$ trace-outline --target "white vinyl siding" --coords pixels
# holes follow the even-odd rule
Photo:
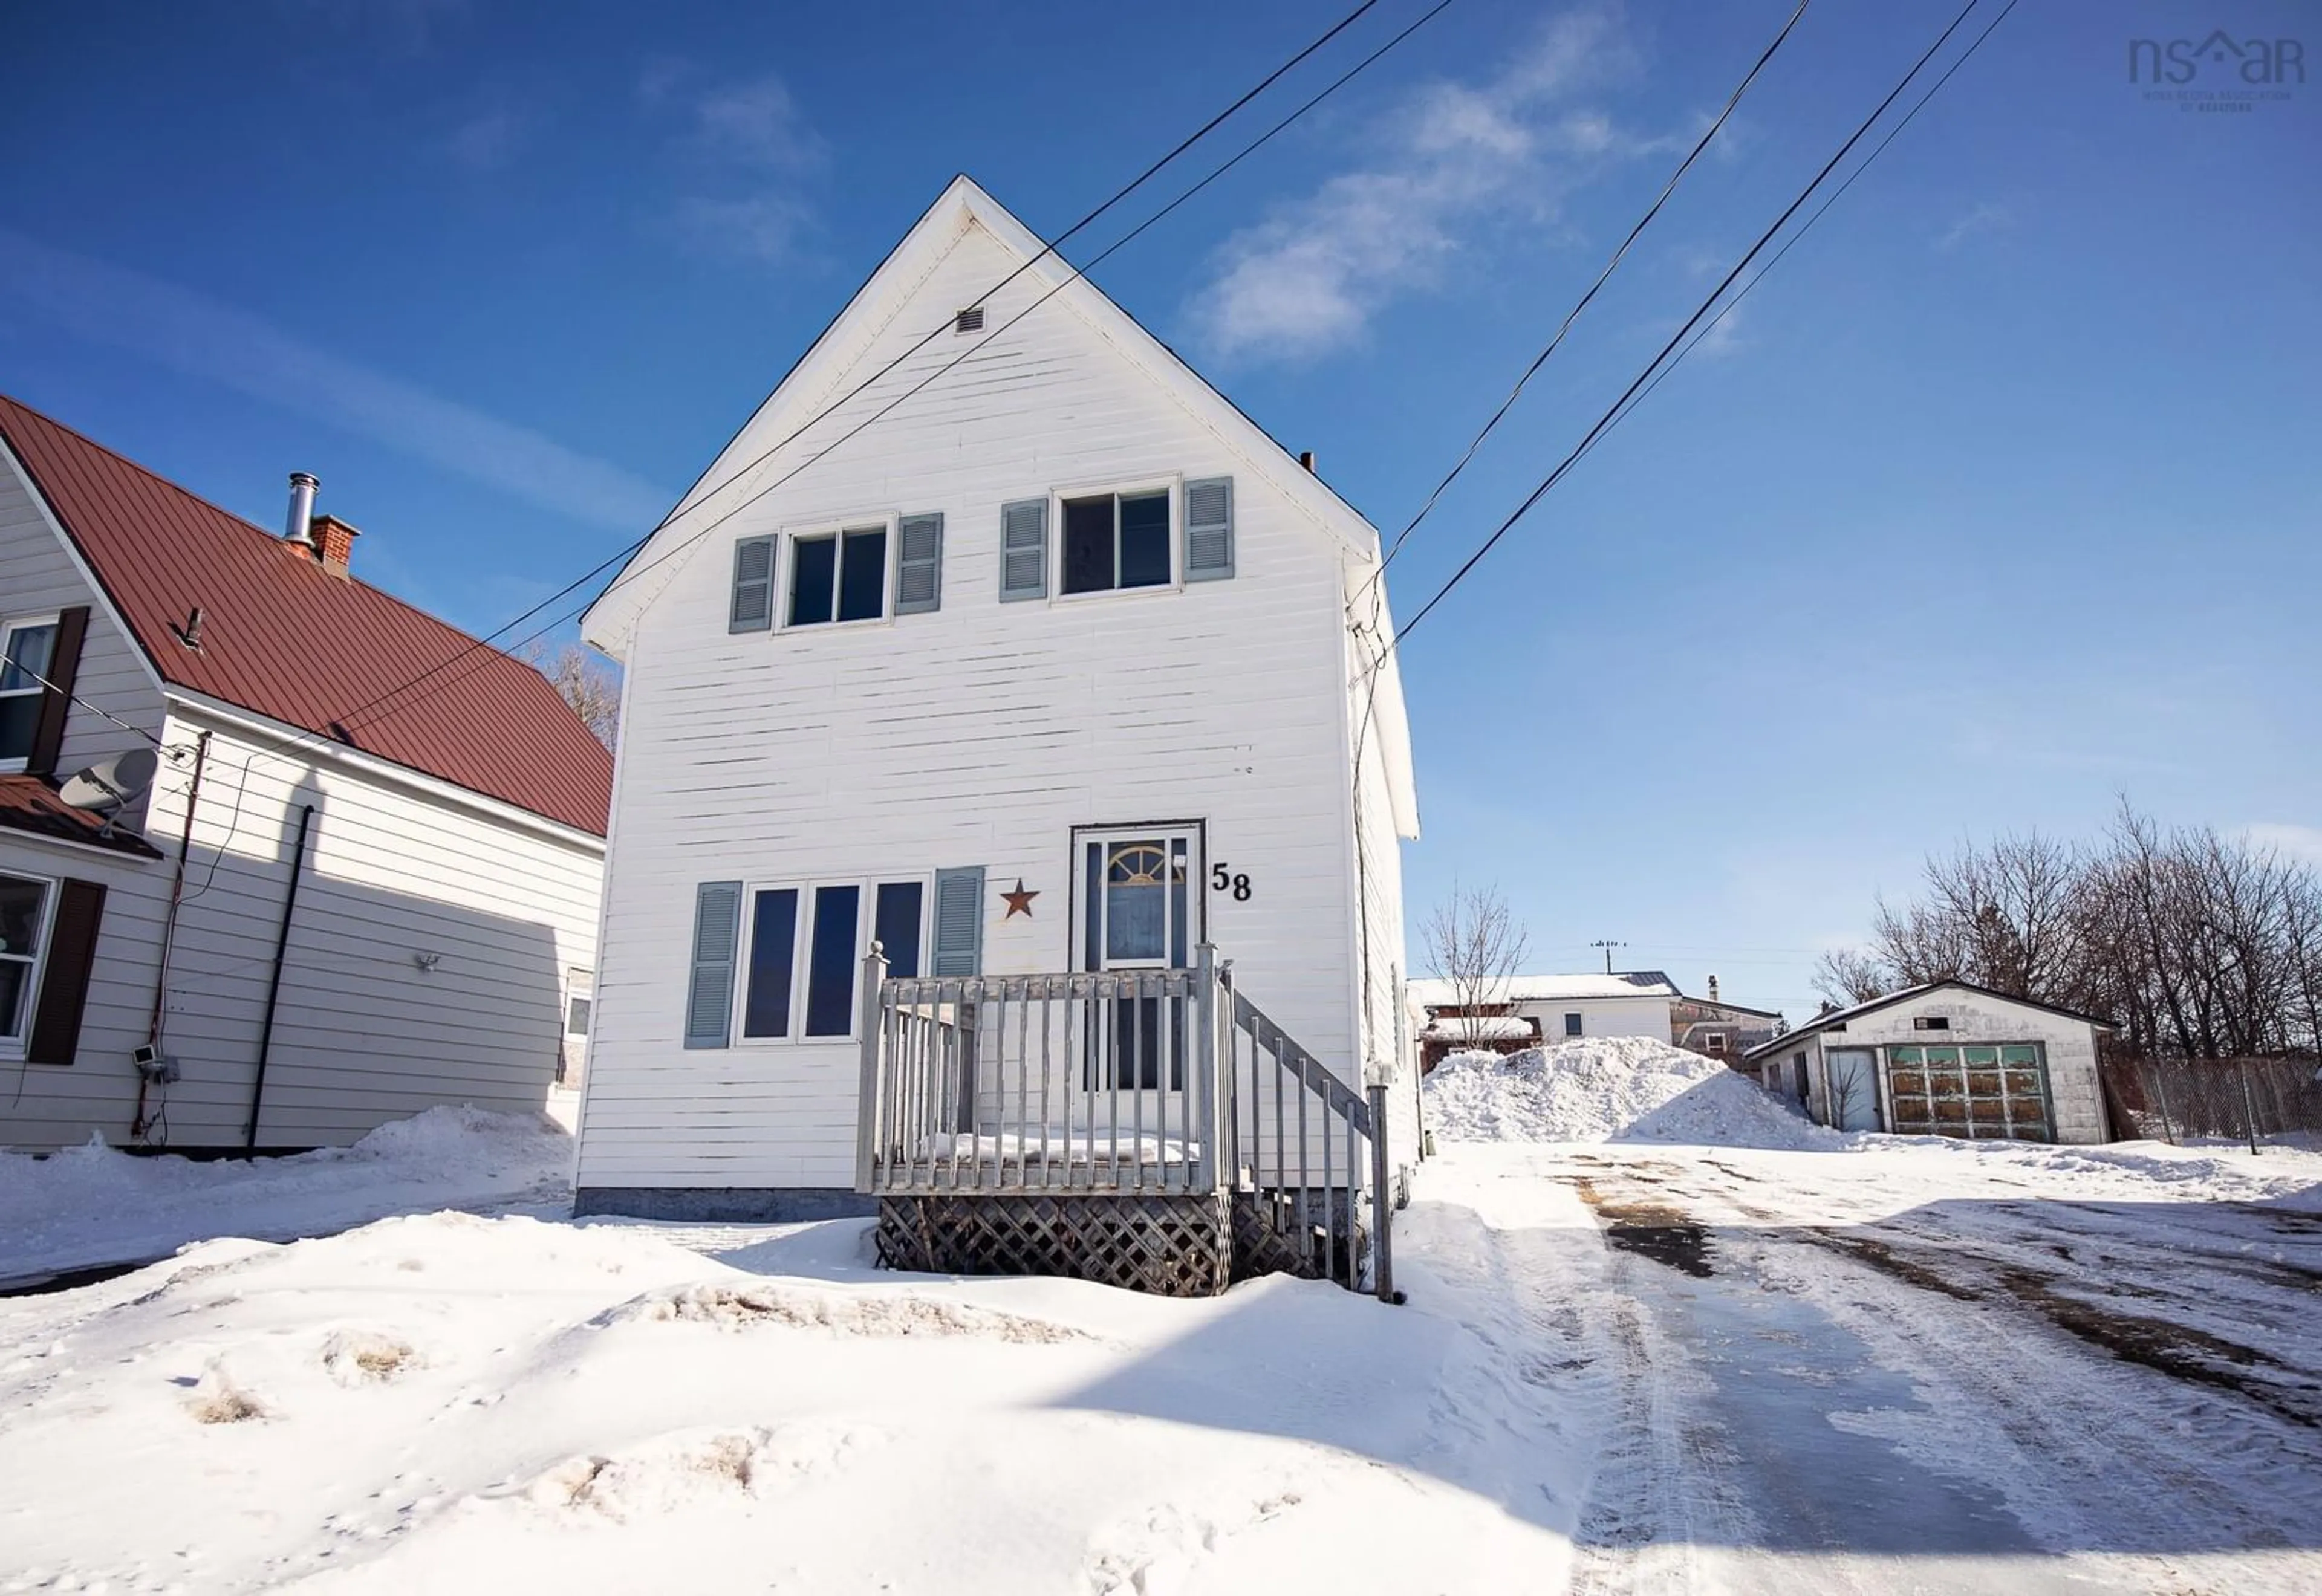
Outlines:
[[[1070,969],[1072,828],[1204,820],[1209,857],[1252,878],[1250,898],[1210,893],[1209,927],[1245,992],[1310,1050],[1358,1083],[1368,1041],[1358,1035],[1342,544],[1058,299],[878,422],[876,442],[846,443],[736,518],[738,532],[836,523],[867,503],[941,506],[955,541],[940,611],[908,625],[793,632],[770,670],[761,643],[725,634],[726,561],[692,561],[675,570],[637,625],[616,822],[618,837],[579,1172],[582,1186],[851,1186],[860,1052],[852,1042],[798,1042],[781,1051],[685,1052],[680,1042],[693,889],[701,880],[864,880],[980,862],[986,871],[976,914],[986,973]],[[1001,603],[1020,588],[1056,596],[1054,494],[1234,476],[1235,579],[1067,602]],[[972,226],[856,360],[855,373],[875,369],[907,347],[920,323],[976,299],[1016,261]],[[1394,826],[1383,818],[1376,838],[1375,1032],[1392,1037],[1392,969],[1403,962]],[[803,453],[831,442],[892,397],[883,383],[807,432]],[[1043,553],[1003,590],[1009,510]],[[1028,278],[992,297],[995,324],[1025,308],[1038,290]],[[1034,897],[1029,915],[1007,916],[1000,890],[1019,880]],[[898,370],[900,383],[955,351],[939,346]],[[745,460],[764,444],[745,430],[728,458]]]
[[[174,1146],[241,1145],[250,1102],[270,971],[301,804],[316,806],[283,975],[258,1138],[262,1146],[344,1145],[385,1123],[447,1101],[507,1112],[539,1112],[554,1071],[564,1019],[564,971],[592,966],[601,871],[599,844],[506,821],[399,781],[355,771],[307,750],[277,757],[262,752],[281,740],[182,708],[165,722],[164,741],[190,748],[202,728],[212,730],[165,1009],[164,1050],[183,1073],[166,1093],[168,1138]],[[53,1145],[82,1142],[94,1130],[125,1143],[137,1091],[129,1050],[145,1040],[171,865],[54,844],[50,871],[102,881],[109,890],[76,1068],[31,1068],[14,1108],[0,1108],[0,1145]],[[152,801],[151,834],[173,851],[183,823],[191,765],[164,762]],[[13,868],[9,834],[0,831],[0,869]]]
[[[73,690],[80,702],[69,707],[57,771],[60,777],[114,755],[152,744],[131,726],[159,731],[164,707],[158,685],[48,522],[4,450],[0,450],[0,620],[35,616],[53,617],[69,607],[92,606]],[[129,725],[125,726],[88,707],[94,704]],[[125,817],[133,821],[142,809],[133,805]]]

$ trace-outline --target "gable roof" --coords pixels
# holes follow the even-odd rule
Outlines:
[[[2117,1028],[2111,1022],[2069,1008],[2013,995],[1965,980],[1954,979],[1918,984],[1863,1002],[1815,1016],[1811,1021],[1751,1049],[1742,1055],[1746,1059],[1774,1052],[1804,1037],[1941,990],[1958,990],[2074,1020],[2107,1031]]]
[[[0,395],[0,433],[163,683],[201,694],[596,835],[605,834],[611,780],[611,757],[537,670],[495,649],[479,647],[389,706],[352,713],[474,644],[470,635],[361,580],[328,572],[310,555],[18,402]],[[199,650],[184,647],[174,631],[197,605],[204,612]]]
[[[964,232],[978,227],[1026,269],[1009,288],[1033,300],[1055,288],[1054,311],[1076,313],[1121,354],[1204,423],[1260,477],[1364,561],[1376,561],[1379,536],[1365,518],[1178,356],[1058,256],[970,178],[956,176],[886,257],[588,610],[581,622],[585,639],[618,659],[641,614],[701,545],[694,539],[704,524],[744,503],[768,470],[793,466],[829,442],[802,436],[763,467],[750,464],[769,442],[798,433],[839,395],[838,387]]]

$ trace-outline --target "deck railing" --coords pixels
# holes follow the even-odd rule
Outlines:
[[[1392,1295],[1383,1087],[1358,1094],[1235,989],[1231,971],[1203,944],[1192,968],[1004,976],[891,978],[877,945],[865,961],[861,1017],[862,1055],[857,1190],[879,1196],[1065,1194],[1103,1196],[1248,1194],[1312,1272]],[[1365,1197],[1370,1203],[1369,1247],[1358,1245],[1356,1218]]]

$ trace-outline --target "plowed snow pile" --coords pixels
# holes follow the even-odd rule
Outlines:
[[[1502,1057],[1486,1053],[1454,1053],[1425,1078],[1428,1126],[1440,1139],[1466,1141],[1555,1142],[1650,1141],[1795,1150],[1830,1145],[1840,1139],[1722,1063],[1650,1037],[1610,1037],[1577,1040]]]

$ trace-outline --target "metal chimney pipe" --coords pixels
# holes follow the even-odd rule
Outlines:
[[[298,471],[289,475],[290,497],[284,535],[284,542],[311,548],[314,543],[310,527],[319,479],[311,473]]]

